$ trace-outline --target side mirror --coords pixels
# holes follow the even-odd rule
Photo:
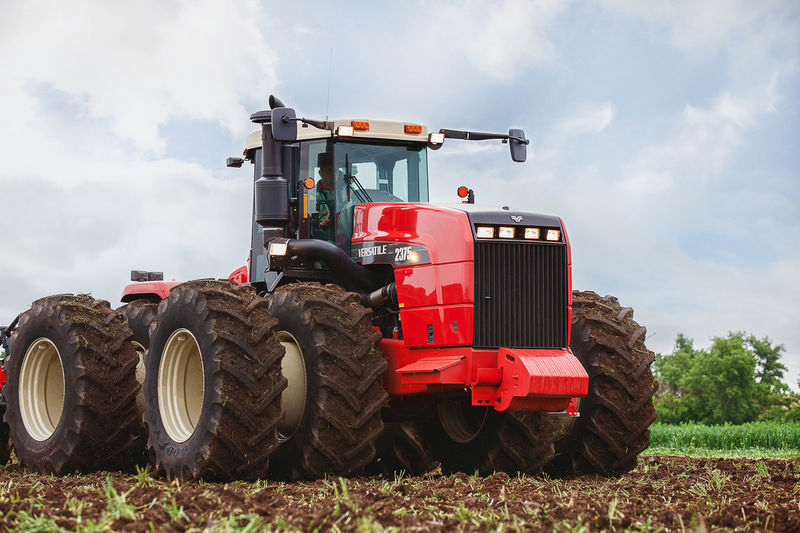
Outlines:
[[[297,127],[295,110],[287,107],[278,107],[272,110],[271,124],[273,137],[276,141],[285,142],[294,142],[297,138]]]
[[[509,147],[512,160],[516,162],[526,162],[527,144],[527,140],[525,137],[524,131],[520,129],[510,129],[508,133],[509,135]],[[517,139],[524,139],[525,143],[521,141]]]

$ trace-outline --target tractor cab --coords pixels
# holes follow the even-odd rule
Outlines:
[[[355,205],[370,203],[428,203],[427,149],[430,139],[425,126],[398,121],[341,119],[326,123],[324,128],[308,124],[298,127],[295,141],[282,143],[282,168],[287,182],[288,204],[297,208],[291,210],[293,217],[288,221],[287,236],[300,239],[317,239],[330,242],[349,254],[353,235],[353,218]],[[262,228],[253,218],[250,281],[255,282],[265,281],[265,263]],[[254,166],[254,180],[263,176],[262,131],[254,131],[248,137],[245,156]]]

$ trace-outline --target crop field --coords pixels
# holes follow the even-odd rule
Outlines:
[[[16,531],[328,531],[440,530],[611,531],[680,531],[725,530],[800,531],[800,459],[705,458],[668,456],[646,456],[634,471],[617,479],[583,476],[562,479],[496,474],[486,477],[462,474],[443,476],[437,471],[418,477],[333,478],[293,484],[270,481],[223,483],[172,483],[146,470],[134,474],[104,473],[58,477],[27,473],[14,463],[0,468],[0,529]]]
[[[800,424],[796,423],[783,424],[762,422],[756,422],[739,425],[708,426],[699,424],[669,425],[657,423],[651,426],[651,444],[646,453],[650,455],[677,455],[743,457],[756,457],[790,458],[800,456]]]

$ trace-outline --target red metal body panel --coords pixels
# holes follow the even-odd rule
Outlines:
[[[352,243],[367,241],[383,241],[406,242],[425,246],[430,254],[431,262],[435,264],[464,261],[472,261],[474,252],[472,234],[467,213],[458,210],[426,204],[402,203],[375,203],[355,205]]]
[[[231,273],[228,278],[236,283],[241,284],[248,283],[249,279],[248,278],[248,266],[242,266],[236,270]]]
[[[473,304],[446,305],[442,305],[414,308],[401,308],[400,317],[403,328],[403,334],[406,347],[449,346],[467,346],[472,344],[473,334]],[[429,339],[429,326],[432,333]]]
[[[171,280],[171,281],[134,282],[126,285],[123,290],[123,294],[121,300],[123,302],[129,302],[142,297],[149,297],[163,299],[167,297],[171,288],[184,282],[181,281]]]
[[[0,369],[0,390],[4,386],[7,381],[7,375],[5,371],[1,366]]]
[[[368,242],[403,242],[425,246],[430,256],[430,264],[405,266],[394,269],[400,315],[404,333],[404,342],[407,347],[440,346],[466,346],[472,344],[473,328],[474,272],[473,268],[474,244],[470,222],[465,212],[454,209],[423,204],[400,204],[379,203],[355,206],[353,243]],[[433,340],[428,335],[429,325],[433,333]]]
[[[473,405],[490,405],[499,411],[512,410],[562,411],[568,409],[572,398],[584,396],[588,393],[588,375],[580,363],[569,350],[520,349],[479,350],[468,347],[409,349],[400,340],[384,339],[380,345],[388,364],[383,383],[390,396],[407,396],[470,388]]]
[[[434,305],[448,305],[474,302],[473,264],[472,260],[452,263],[424,265],[395,268],[395,280],[398,286],[398,301],[401,308],[424,307]]]

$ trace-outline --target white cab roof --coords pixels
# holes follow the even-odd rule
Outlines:
[[[353,137],[342,137],[357,139],[381,139],[397,141],[428,143],[428,131],[426,126],[416,123],[390,120],[360,119],[335,119],[334,124],[334,132],[341,126],[352,126],[354,122],[368,122],[369,130],[360,130],[354,129]],[[298,140],[326,139],[332,137],[332,132],[309,125],[304,125],[298,122],[297,135]],[[255,130],[247,136],[245,152],[261,147],[261,130]],[[412,125],[421,127],[420,133],[405,133],[405,125]]]

